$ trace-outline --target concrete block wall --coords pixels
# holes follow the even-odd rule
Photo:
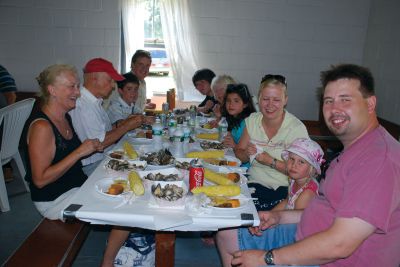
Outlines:
[[[93,0],[1,0],[0,5],[0,64],[4,65],[16,79],[19,90],[24,91],[37,91],[37,85],[34,79],[46,66],[56,63],[66,63],[76,65],[80,74],[85,63],[90,59],[96,57],[103,57],[113,62],[115,67],[119,67],[120,51],[120,14],[119,1]]]
[[[257,95],[259,83],[263,75],[270,73],[286,75],[288,81],[289,95],[288,110],[302,119],[318,120],[318,105],[316,91],[320,84],[319,79],[320,71],[327,69],[332,64],[348,62],[362,64],[370,6],[370,0],[357,0],[353,1],[339,0],[334,1],[306,0],[206,0],[199,1],[190,0],[191,10],[198,40],[198,55],[201,67],[209,67],[219,74],[227,73],[244,83],[248,84],[253,93]]]
[[[374,75],[376,84],[375,84],[378,101],[378,115],[387,120],[400,125],[400,91],[399,87],[400,83],[400,19],[399,15],[400,9],[400,1],[392,0],[373,0],[372,4],[364,56],[364,64],[370,68]]]

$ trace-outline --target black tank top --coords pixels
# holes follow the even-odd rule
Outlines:
[[[79,160],[63,175],[55,181],[41,188],[36,187],[32,181],[32,175],[28,151],[26,151],[27,159],[27,173],[25,177],[26,180],[29,184],[31,192],[31,199],[36,202],[52,201],[64,193],[75,187],[80,187],[88,177],[83,173],[81,161]],[[39,111],[28,120],[26,125],[27,129],[33,121],[40,118],[47,120],[51,124],[55,138],[55,143],[56,149],[54,157],[51,164],[55,164],[60,161],[81,145],[81,143],[72,126],[70,115],[66,114],[66,117],[73,133],[72,139],[68,140],[63,137],[55,126],[45,113]]]

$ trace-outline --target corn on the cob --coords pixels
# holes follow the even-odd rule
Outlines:
[[[223,158],[224,156],[225,155],[223,150],[210,150],[208,151],[196,151],[187,153],[186,156],[188,158]]]
[[[211,197],[220,196],[226,196],[230,197],[239,195],[240,193],[240,187],[236,185],[218,185],[214,186],[205,186],[197,187],[193,188],[191,192],[194,194],[204,193],[206,195]]]
[[[123,144],[124,151],[129,158],[131,159],[135,159],[139,156],[138,155],[137,153],[129,142],[125,141]]]
[[[214,140],[218,140],[219,135],[217,134],[219,133],[200,133],[196,135],[196,138],[203,139]]]
[[[204,168],[204,178],[211,182],[212,182],[218,185],[230,185],[234,184],[231,180],[207,168]]]
[[[131,171],[128,176],[128,178],[130,185],[131,190],[133,191],[135,195],[139,196],[143,195],[145,191],[142,180],[140,178],[136,171]]]

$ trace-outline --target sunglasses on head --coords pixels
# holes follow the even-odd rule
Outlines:
[[[284,76],[280,75],[266,74],[268,75],[266,75],[262,78],[261,83],[262,83],[268,80],[275,80],[287,86],[286,78]]]

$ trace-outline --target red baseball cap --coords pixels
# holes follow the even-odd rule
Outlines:
[[[125,78],[116,71],[111,62],[108,61],[102,58],[95,58],[87,62],[83,70],[84,73],[103,72],[105,72],[110,75],[113,80],[117,81],[121,81],[125,79]]]

